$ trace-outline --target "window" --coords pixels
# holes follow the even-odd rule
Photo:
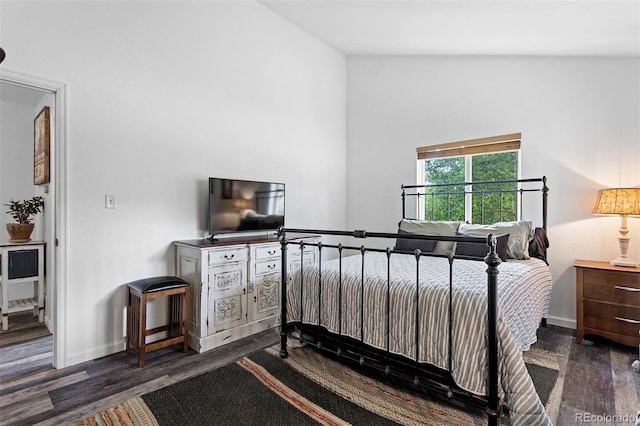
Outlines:
[[[417,148],[418,168],[418,184],[438,184],[465,183],[458,186],[437,186],[425,189],[424,198],[418,205],[418,217],[428,220],[444,220],[469,221],[473,223],[489,223],[518,220],[518,209],[515,183],[484,185],[481,182],[519,179],[520,147],[521,133],[507,135],[423,147]]]

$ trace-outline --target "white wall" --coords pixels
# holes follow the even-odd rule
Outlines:
[[[33,182],[33,128],[34,108],[29,106],[11,102],[1,101],[0,106],[0,116],[2,120],[0,131],[0,200],[2,207],[2,213],[0,217],[0,240],[7,241],[8,237],[5,224],[16,222],[6,212],[8,208],[4,205],[11,200],[21,200],[33,197],[35,193]]]
[[[349,57],[348,62],[348,227],[393,232],[401,215],[400,185],[414,183],[416,178],[416,148],[421,146],[522,131],[522,177],[548,176],[549,182],[549,234],[551,247],[549,253],[554,284],[549,322],[575,327],[575,274],[572,266],[574,259],[612,260],[618,255],[617,234],[620,218],[594,217],[591,213],[597,190],[604,187],[640,185],[640,91],[639,82],[640,68],[638,59],[527,58],[521,57]],[[629,219],[631,243],[630,256],[640,260],[640,219]]]
[[[68,365],[122,350],[126,283],[139,278],[175,272],[173,240],[202,237],[205,229],[207,177],[213,176],[286,182],[287,188],[287,226],[345,227],[346,210],[346,58],[254,2],[1,2],[0,37],[7,55],[3,68],[66,83],[68,90],[68,182],[67,295]],[[116,194],[118,207],[111,211],[104,208],[105,193]]]
[[[0,101],[0,160],[0,203],[2,208],[0,216],[0,241],[8,241],[9,237],[5,224],[16,222],[10,215],[5,212],[9,209],[6,205],[11,200],[25,200],[41,194],[39,187],[33,185],[33,151],[34,147],[33,136],[34,119],[37,114],[38,110],[32,106],[8,101]],[[25,282],[24,283],[12,284],[8,289],[9,300],[33,297],[34,292],[33,283]],[[32,218],[35,227],[31,239],[36,240],[42,240],[44,220],[41,213]]]

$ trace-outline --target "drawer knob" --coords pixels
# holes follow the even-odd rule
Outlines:
[[[228,260],[233,259],[234,255],[235,254],[231,254],[230,256],[226,254],[225,253],[224,258]]]
[[[269,256],[270,255],[272,255],[276,254],[277,250],[272,250],[274,251],[268,251]]]
[[[628,291],[633,292],[640,292],[640,289],[638,288],[629,287],[621,286],[616,285],[614,288],[618,290]]]
[[[274,264],[269,264],[271,265],[267,265],[268,270],[269,269],[273,269],[276,268],[276,265]]]
[[[615,317],[615,319],[620,321],[635,324],[640,324],[640,320],[637,320],[620,317]]]

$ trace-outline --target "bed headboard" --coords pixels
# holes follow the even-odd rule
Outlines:
[[[525,195],[532,193],[540,193],[542,197],[542,227],[547,231],[547,200],[548,194],[547,177],[538,178],[473,182],[464,182],[440,184],[408,185],[402,185],[402,217],[407,219],[406,206],[407,200],[415,196],[417,204],[421,200],[426,203],[428,197],[432,208],[431,212],[425,211],[425,220],[464,220],[464,218],[454,217],[455,212],[451,210],[451,201],[463,197],[469,197],[481,206],[481,219],[479,223],[485,223],[485,200],[491,198],[499,207],[499,212],[492,211],[492,217],[499,217],[500,221],[520,219],[524,203]],[[436,202],[447,206],[448,217],[433,218]]]

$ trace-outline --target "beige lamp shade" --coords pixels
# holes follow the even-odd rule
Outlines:
[[[593,214],[608,214],[631,215],[640,215],[640,188],[614,188],[610,189],[603,189],[598,192],[597,199],[593,210]]]
[[[630,216],[640,215],[640,188],[613,188],[599,190],[595,205],[593,210],[593,214],[616,214],[621,216],[621,226],[619,230],[620,236],[618,237],[620,252],[620,256],[610,262],[612,265],[638,268],[638,263],[627,256],[630,239],[628,235],[629,231],[627,227],[627,217]]]

